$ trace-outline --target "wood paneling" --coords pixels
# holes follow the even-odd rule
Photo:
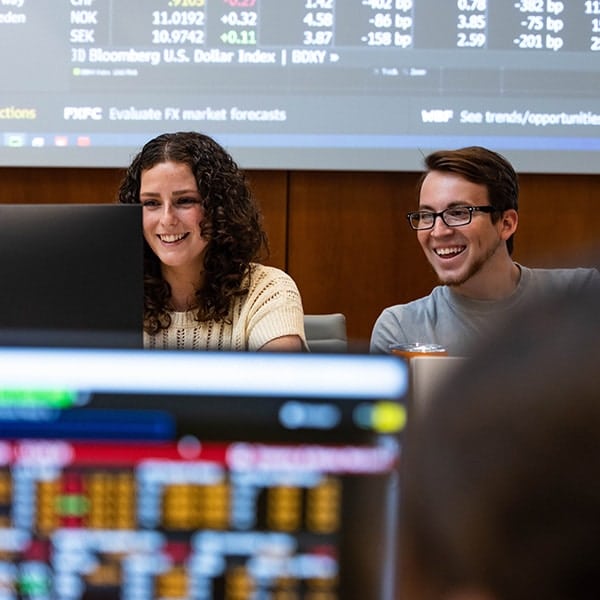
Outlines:
[[[286,171],[254,171],[247,174],[250,184],[262,210],[265,229],[269,238],[270,254],[266,262],[287,271],[287,235],[288,203],[287,199],[288,191],[288,175]]]
[[[118,169],[56,168],[1,168],[0,173],[0,202],[6,203],[115,203],[117,190],[124,172]]]
[[[263,210],[265,225],[271,244],[270,264],[286,269],[294,277],[301,291],[306,312],[344,312],[347,317],[349,338],[356,349],[366,348],[373,323],[384,307],[425,295],[435,283],[435,278],[406,222],[405,213],[416,207],[415,188],[419,175],[415,173],[364,172],[252,171],[247,174]],[[551,267],[596,264],[600,232],[600,175],[526,175],[521,175],[520,223],[515,242],[514,258],[525,265]],[[113,203],[123,171],[118,169],[50,168],[0,168],[0,203]]]
[[[539,175],[527,174],[520,176],[521,193],[520,197],[519,226],[515,239],[514,259],[529,266],[552,267],[596,266],[600,247],[600,175]]]
[[[408,226],[404,214],[415,206],[415,187],[418,175],[394,173],[293,172],[290,176],[289,268],[301,291],[306,313],[342,312],[346,315],[349,337],[355,345],[368,341],[374,321],[385,306],[410,299],[427,291],[431,286],[431,273]]]

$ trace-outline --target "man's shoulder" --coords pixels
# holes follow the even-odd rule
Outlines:
[[[534,284],[543,288],[550,287],[554,287],[583,288],[600,286],[600,272],[595,268],[580,267],[574,268],[529,268],[521,267],[523,272],[529,272],[529,277]]]
[[[385,308],[377,319],[372,332],[370,348],[372,352],[387,352],[390,344],[399,342],[420,340],[435,343],[442,343],[436,336],[436,328],[441,316],[447,314],[448,290],[447,286],[437,286],[428,295],[403,304],[398,304]]]
[[[440,285],[435,287],[428,295],[419,298],[405,303],[393,305],[386,308],[382,311],[382,315],[392,315],[397,316],[411,314],[418,314],[430,311],[436,307],[439,303],[448,301],[448,287]]]

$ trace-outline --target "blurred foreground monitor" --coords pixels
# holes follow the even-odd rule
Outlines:
[[[0,204],[0,280],[2,284],[0,295],[0,344],[20,346],[141,348],[143,319],[143,248],[141,206],[109,204]]]
[[[0,597],[7,598],[74,600],[90,598],[151,599],[267,599],[274,598],[392,599],[398,487],[396,474],[406,413],[407,371],[404,363],[391,356],[188,352],[123,349],[12,348],[0,348]]]

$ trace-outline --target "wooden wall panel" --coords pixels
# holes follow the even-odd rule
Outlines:
[[[374,321],[385,306],[410,299],[429,290],[432,284],[432,275],[406,222],[405,213],[415,207],[415,187],[418,175],[394,173],[293,172],[290,176],[289,268],[301,291],[306,313],[342,312],[346,315],[349,336],[356,348],[368,342]]]
[[[526,174],[520,176],[521,192],[520,196],[519,227],[516,235],[514,256],[516,260],[530,266],[553,267],[596,266],[600,249],[600,175],[540,175]]]
[[[248,173],[248,178],[253,191],[260,204],[264,219],[264,225],[269,239],[270,255],[265,262],[287,271],[287,235],[288,203],[287,199],[288,191],[288,175],[286,171],[253,171]]]
[[[288,270],[300,287],[306,313],[342,311],[347,315],[349,336],[356,349],[366,348],[374,321],[384,307],[425,295],[435,283],[435,278],[405,220],[405,213],[416,207],[415,188],[419,173],[276,171],[250,171],[249,179],[263,210],[266,229],[271,243],[270,263]],[[600,175],[525,175],[521,176],[520,223],[516,238],[514,258],[526,265],[555,267],[597,264],[600,239]],[[122,174],[119,169],[51,168],[6,168],[0,168],[0,203],[96,203],[113,202]]]
[[[5,203],[108,203],[114,202],[123,171],[118,169],[58,168],[0,168],[0,202]]]

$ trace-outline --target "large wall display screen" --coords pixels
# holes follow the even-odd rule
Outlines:
[[[600,0],[0,0],[0,164],[7,166],[125,166],[144,141],[163,131],[198,130],[213,136],[231,151],[242,167],[262,169],[420,170],[422,156],[431,150],[477,144],[505,153],[520,171],[539,172],[596,173],[600,170]]]

